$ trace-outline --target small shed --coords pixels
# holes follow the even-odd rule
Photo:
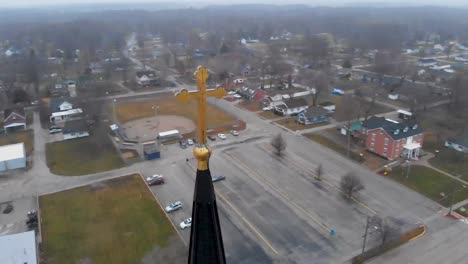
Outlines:
[[[0,146],[0,172],[2,172],[15,169],[24,168],[26,167],[26,156],[24,143],[18,143],[16,144],[7,145],[3,146]]]
[[[160,158],[160,149],[158,145],[155,141],[150,141],[152,142],[147,142],[143,143],[143,150],[144,156],[146,160],[151,160]]]
[[[6,133],[13,131],[22,130],[26,130],[26,116],[24,110],[25,109],[21,109],[11,110],[9,109],[4,111],[4,117],[3,126]]]

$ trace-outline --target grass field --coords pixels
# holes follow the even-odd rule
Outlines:
[[[25,144],[26,152],[28,156],[32,153],[34,144],[34,138],[33,131],[31,130],[27,130],[25,131],[11,132],[5,135],[0,136],[0,146],[18,143],[24,142]]]
[[[107,137],[103,136],[91,135],[93,136],[82,138],[62,141],[58,142],[50,143],[46,145],[46,151],[47,163],[52,173],[67,176],[76,176],[90,174],[115,169],[123,166],[124,164],[114,146]]]
[[[256,101],[251,101],[245,100],[238,103],[238,106],[245,109],[249,111],[255,112],[263,110],[262,109],[262,105],[261,103]]]
[[[138,174],[132,175],[52,194],[41,196],[39,200],[41,213],[44,258],[42,262],[51,264],[74,263],[111,263],[115,264],[134,263],[139,263],[145,254],[157,247],[163,248],[167,246],[170,238],[176,236],[176,233],[162,210],[152,196]]]
[[[304,134],[304,136],[308,138],[337,152],[345,156],[347,151],[345,147],[331,140],[324,136],[317,134],[312,134]],[[350,158],[356,161],[361,162],[362,162],[362,159],[359,154],[356,153],[352,151],[350,151]]]
[[[450,205],[450,193],[453,188],[456,190],[454,197],[454,203],[456,203],[468,199],[468,186],[464,187],[461,183],[456,182],[451,178],[432,169],[424,166],[415,165],[411,167],[408,179],[406,177],[406,168],[398,167],[393,169],[389,177],[394,180],[420,193],[446,207]],[[446,195],[442,197],[441,192]],[[452,187],[454,183],[455,187]]]
[[[308,129],[316,127],[323,126],[329,124],[329,122],[328,121],[315,124],[306,125],[298,123],[295,118],[292,117],[288,118],[287,118],[276,121],[274,122],[289,129],[294,131],[297,130],[301,130]]]
[[[167,96],[157,100],[147,102],[116,105],[116,111],[117,119],[122,123],[146,117],[155,116],[156,110],[152,108],[158,105],[157,115],[176,115],[188,118],[196,122],[197,120],[197,102],[193,100],[185,104],[178,102],[174,96]],[[207,117],[208,127],[212,128],[226,124],[234,121],[235,119],[221,110],[207,103]]]
[[[435,167],[453,175],[460,175],[462,179],[467,180],[468,182],[468,155],[444,147],[440,149],[438,154],[433,158],[429,160],[430,164]]]
[[[259,115],[266,119],[272,119],[281,118],[281,116],[275,114],[271,111],[264,111],[257,114]]]

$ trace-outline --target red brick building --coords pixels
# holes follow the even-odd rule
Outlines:
[[[363,122],[358,127],[354,126],[354,135],[364,139],[367,150],[368,150],[377,154],[390,160],[398,159],[400,157],[404,157],[408,159],[413,159],[418,157],[423,143],[423,129],[416,123],[407,121],[399,123],[399,122],[381,117],[376,117],[374,116]]]

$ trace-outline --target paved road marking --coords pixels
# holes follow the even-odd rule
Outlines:
[[[244,163],[234,156],[228,153],[224,153],[227,155],[231,157],[231,159],[237,160],[235,164],[240,166],[251,173],[252,175],[256,175],[256,177],[260,179],[260,181],[267,184],[268,185],[282,196],[290,203],[295,207],[307,215],[328,233],[331,230],[326,225],[315,216],[310,213],[303,208],[290,198],[284,192],[280,190],[269,182],[263,177],[258,174],[245,165],[243,165]]]
[[[297,167],[299,167],[306,172],[308,172],[308,171],[314,174],[312,171],[296,161],[291,158],[287,157],[289,156],[284,156],[283,158],[294,164]],[[350,198],[357,203],[370,211],[374,214],[377,214],[377,212],[369,207],[363,203],[359,201],[353,197]],[[322,177],[321,181],[327,184],[331,187],[344,194],[345,194],[341,189],[330,182],[326,180]],[[259,147],[265,150],[273,151],[273,149],[272,147],[265,144],[263,144]]]
[[[263,240],[264,243],[277,255],[279,255],[277,251],[275,249],[261,233],[244,217],[229,201],[229,200],[222,195],[219,191],[215,190],[216,195],[218,196],[236,212],[240,217],[249,227],[253,232],[255,232],[258,237]],[[196,171],[196,169],[191,166],[188,167],[194,171]]]
[[[222,194],[218,191],[215,191],[217,196],[218,196],[224,200],[241,218],[256,234],[260,239],[262,239],[265,244],[277,255],[278,255],[278,253],[262,234],[240,213]]]

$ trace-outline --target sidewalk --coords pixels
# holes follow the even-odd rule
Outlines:
[[[428,167],[440,173],[452,178],[453,179],[458,181],[463,184],[468,185],[468,182],[457,177],[451,174],[437,168],[431,165],[428,161],[430,159],[436,156],[432,153],[428,153],[427,155],[423,156],[420,160],[414,161],[411,163],[414,165],[420,165]]]

